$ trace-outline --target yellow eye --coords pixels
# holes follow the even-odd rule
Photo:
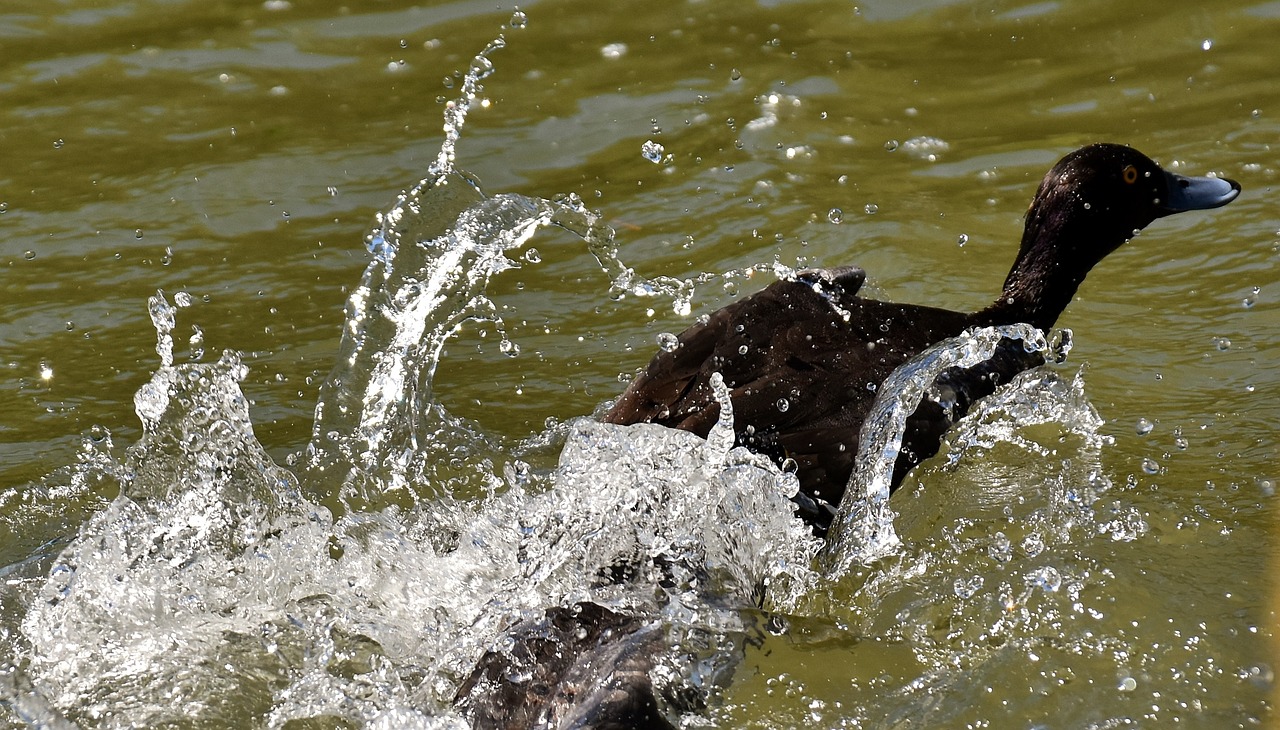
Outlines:
[[[1128,184],[1134,184],[1138,178],[1138,172],[1134,166],[1130,165],[1123,169],[1123,181]]]

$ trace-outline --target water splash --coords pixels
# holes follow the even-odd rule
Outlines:
[[[893,372],[879,388],[879,394],[863,425],[855,468],[833,521],[822,560],[827,571],[836,578],[844,574],[855,564],[869,562],[894,552],[901,545],[893,526],[893,516],[888,504],[894,468],[900,453],[907,420],[943,373],[952,368],[970,368],[990,359],[1005,340],[1022,340],[1027,351],[1049,354],[1056,349],[1055,359],[1064,355],[1063,346],[1069,347],[1069,337],[1058,337],[1058,348],[1051,348],[1043,333],[1030,325],[1018,324],[1009,326],[975,329],[929,348]]]
[[[718,380],[721,420],[706,439],[654,426],[618,427],[579,419],[543,439],[544,444],[564,443],[555,470],[539,471],[518,460],[518,451],[441,408],[431,382],[445,342],[468,319],[492,322],[505,342],[501,317],[485,293],[489,280],[515,265],[511,257],[545,226],[559,226],[580,236],[610,281],[610,296],[667,296],[687,314],[696,284],[762,271],[795,276],[778,262],[683,280],[642,277],[619,260],[612,230],[575,195],[549,200],[515,195],[488,196],[454,162],[454,147],[501,38],[479,55],[464,79],[462,99],[446,110],[445,142],[428,175],[381,214],[366,240],[373,259],[349,302],[338,362],[318,401],[313,439],[297,477],[273,463],[255,437],[241,383],[247,370],[234,353],[209,364],[173,364],[175,311],[160,292],[148,302],[161,366],[134,398],[144,437],[122,458],[94,444],[72,479],[113,479],[121,485],[120,497],[86,522],[46,575],[0,595],[23,613],[20,638],[0,637],[16,658],[0,668],[0,700],[37,726],[67,727],[72,721],[106,727],[187,723],[277,727],[306,723],[384,727],[460,727],[464,721],[451,706],[453,693],[482,652],[507,646],[506,628],[553,605],[589,601],[634,612],[669,627],[674,649],[659,671],[667,685],[701,690],[715,679],[702,663],[676,660],[707,651],[707,637],[739,630],[767,584],[766,605],[781,612],[803,609],[817,586],[811,567],[819,545],[790,513],[796,478],[761,457],[733,447],[732,406]],[[1008,331],[948,344],[923,365],[880,389],[885,411],[864,441],[869,467],[851,494],[866,496],[866,507],[842,504],[835,572],[879,554],[896,539],[885,498],[902,422],[939,370],[968,363]],[[1007,601],[1016,607],[1047,591],[1078,596],[1080,575],[1045,563],[1038,550]],[[478,503],[456,501],[436,465],[450,460],[493,493]],[[944,585],[952,600],[971,600],[1004,586],[970,576]],[[988,423],[957,430],[968,449],[1003,439]],[[1022,535],[1001,565],[1032,558]],[[1053,545],[1053,531],[1036,522],[1041,545]],[[940,652],[936,667],[966,658]],[[605,579],[621,566],[631,571],[625,580]]]

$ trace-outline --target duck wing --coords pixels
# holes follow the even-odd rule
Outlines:
[[[760,292],[715,311],[705,323],[693,325],[678,336],[675,348],[657,354],[603,417],[606,422],[624,424],[651,422],[706,435],[719,416],[719,406],[710,387],[710,374],[719,372],[732,392],[736,412],[743,406],[755,410],[750,404],[772,394],[787,376],[804,378],[799,374],[820,367],[820,347],[806,331],[819,320],[840,319],[841,303],[852,301],[865,280],[865,273],[854,266],[831,269],[809,269],[798,272],[794,279],[780,280]]]

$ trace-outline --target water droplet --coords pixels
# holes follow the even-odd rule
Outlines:
[[[867,203],[864,208],[866,214],[871,215],[876,214],[879,210],[877,205],[873,203]]]
[[[8,209],[8,203],[0,201],[0,214],[6,213]]]
[[[53,143],[54,149],[61,149],[65,144],[63,139],[59,138]]]
[[[746,355],[749,351],[748,345],[744,344],[738,348],[738,353],[741,355]]]
[[[627,54],[628,48],[625,43],[613,43],[605,45],[601,50],[601,53],[604,58],[610,60],[616,60]]]
[[[338,189],[334,186],[331,185],[327,187],[328,194],[332,197],[336,197],[338,193]]]
[[[1062,580],[1060,572],[1055,568],[1051,566],[1045,566],[1029,573],[1026,578],[1028,583],[1039,587],[1049,592],[1055,592],[1059,590]]]
[[[842,222],[843,218],[843,211],[837,207],[832,207],[827,214],[827,219],[834,224],[838,224]]]
[[[1154,428],[1153,422],[1145,418],[1139,418],[1136,424],[1135,430],[1138,435],[1146,435],[1152,432]]]
[[[1029,534],[1023,539],[1022,548],[1027,555],[1031,557],[1036,557],[1044,550],[1045,546],[1043,540],[1039,534],[1033,532]]]
[[[1242,304],[1245,308],[1250,308],[1255,305],[1260,294],[1260,287],[1254,286],[1256,287],[1252,287],[1251,293],[1243,299]],[[0,213],[3,213],[3,204],[0,204]]]
[[[672,352],[676,350],[680,344],[676,335],[668,332],[662,332],[657,337],[657,341],[659,348],[665,352]]]
[[[962,247],[966,245],[969,239],[968,235],[963,233],[958,236],[957,242],[960,247]]]
[[[1119,681],[1117,689],[1122,692],[1131,692],[1135,690],[1137,686],[1137,682],[1134,678],[1126,676]]]
[[[54,373],[52,367],[47,362],[42,360],[39,364],[38,368],[38,372],[40,379],[47,382],[52,379]]]
[[[977,591],[981,589],[984,583],[983,577],[979,575],[975,575],[967,578],[961,577],[956,578],[953,584],[953,589],[956,596],[962,599],[966,599],[972,597]]]
[[[1150,458],[1144,458],[1141,465],[1143,472],[1149,475],[1159,474],[1160,468],[1157,462]]]
[[[476,80],[481,80],[486,78],[494,72],[494,64],[486,57],[481,55],[476,55],[472,60],[470,67],[470,74]]]
[[[1206,39],[1201,42],[1201,47],[1203,51],[1208,51],[1212,49],[1213,43],[1212,39]]]
[[[513,13],[509,22],[510,27],[517,29],[525,28],[527,26],[528,20],[527,14],[521,11],[517,8]]]
[[[1264,496],[1269,497],[1275,495],[1275,480],[1264,478],[1258,478],[1254,480],[1256,485]]]
[[[194,298],[189,292],[183,291],[179,291],[174,294],[174,304],[180,308],[185,308],[194,304]]]
[[[665,150],[662,145],[652,140],[648,140],[642,144],[642,156],[646,159],[655,164],[660,164]]]
[[[1082,207],[1086,210],[1091,210],[1092,206],[1090,202],[1084,202]]]
[[[26,250],[23,255],[26,260],[32,260],[36,257],[36,253],[32,250]]]
[[[894,152],[899,149],[900,143],[896,140],[887,140],[884,145],[885,150],[889,152]]]
[[[1230,349],[1232,344],[1228,338],[1224,337],[1215,337],[1213,341],[1216,348],[1220,351],[1226,351]]]
[[[785,412],[789,410],[790,406],[790,401],[786,398],[779,398],[776,404],[777,409],[781,412]]]
[[[139,228],[135,230],[134,234],[136,239],[142,239],[144,234],[143,229]]]
[[[536,264],[542,260],[540,252],[535,248],[530,248],[524,252],[523,258],[528,262]]]
[[[1011,542],[1007,536],[1002,532],[997,532],[993,535],[991,543],[988,547],[988,555],[994,560],[1001,563],[1008,562],[1012,557],[1012,547]]]

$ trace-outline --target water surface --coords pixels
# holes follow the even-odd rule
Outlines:
[[[1271,205],[1280,101],[1274,82],[1280,6],[1187,4],[706,2],[620,3],[542,2],[523,5],[525,27],[511,27],[512,8],[483,3],[411,4],[127,2],[13,3],[0,12],[1,287],[6,305],[0,328],[0,563],[6,576],[0,662],[27,677],[34,651],[21,625],[64,547],[117,496],[117,482],[68,479],[84,448],[109,436],[118,458],[143,435],[133,397],[160,366],[147,300],[159,289],[192,297],[177,313],[176,360],[214,363],[225,348],[242,353],[249,418],[269,462],[288,466],[311,438],[315,404],[338,355],[346,301],[371,258],[363,239],[376,213],[425,173],[440,148],[443,102],[456,96],[472,57],[500,32],[507,40],[465,129],[456,160],[491,194],[578,195],[617,231],[618,257],[642,275],[699,280],[687,315],[667,297],[620,296],[578,236],[544,227],[486,288],[516,357],[492,324],[468,324],[447,345],[433,384],[439,401],[510,454],[516,443],[612,398],[656,347],[657,336],[773,279],[772,266],[860,264],[874,296],[971,310],[988,302],[1005,276],[1028,200],[1042,172],[1069,148],[1102,139],[1133,144],[1175,171],[1229,175],[1246,190],[1229,208],[1159,221],[1094,271],[1061,321],[1076,338],[1057,388],[1081,422],[1051,422],[922,466],[894,501],[903,552],[787,605],[785,627],[745,654],[715,714],[723,727],[974,725],[1229,727],[1268,724],[1275,665],[1273,608],[1277,459],[1277,219]],[[232,660],[224,685],[203,689],[161,672],[155,686],[187,699],[193,724],[267,724],[298,676]],[[38,695],[82,727],[122,725],[148,692],[100,693],[102,685],[145,686],[146,670],[126,666],[83,687],[37,672]],[[433,568],[427,550],[387,569],[407,581]],[[387,696],[432,714],[433,694]],[[226,686],[255,698],[240,708],[218,704]],[[79,687],[104,714],[77,713]]]

